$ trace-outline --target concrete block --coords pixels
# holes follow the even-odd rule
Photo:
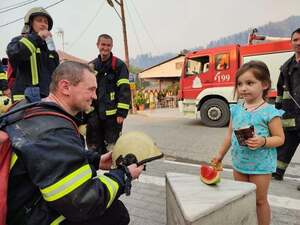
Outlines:
[[[257,225],[256,206],[256,196],[255,192],[256,188],[254,184],[250,183],[233,181],[232,180],[222,179],[220,183],[214,186],[203,184],[198,176],[188,174],[176,173],[166,173],[166,200],[167,222],[168,225]]]

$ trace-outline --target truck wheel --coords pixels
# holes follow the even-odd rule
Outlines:
[[[200,114],[202,123],[207,126],[214,127],[222,127],[228,124],[230,116],[230,113],[228,105],[225,101],[215,98],[213,98],[208,100],[203,103],[200,109]]]

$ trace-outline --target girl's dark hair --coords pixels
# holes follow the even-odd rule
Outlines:
[[[235,97],[237,92],[238,80],[239,77],[243,74],[248,71],[252,72],[255,78],[265,84],[267,84],[268,88],[263,91],[263,96],[262,96],[266,101],[267,99],[267,94],[271,87],[271,81],[270,74],[269,70],[267,66],[264,62],[260,61],[254,61],[254,60],[246,63],[241,66],[236,73],[235,79],[234,96]]]

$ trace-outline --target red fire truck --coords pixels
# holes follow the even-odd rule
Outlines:
[[[186,55],[180,81],[180,87],[179,94],[180,98],[179,107],[185,116],[191,116],[195,118],[200,116],[201,122],[205,125],[213,127],[221,127],[227,125],[230,117],[229,104],[238,102],[233,96],[234,89],[235,73],[242,64],[251,60],[261,60],[267,64],[271,74],[272,87],[268,97],[275,98],[276,94],[276,87],[280,66],[293,54],[289,38],[277,38],[265,36],[260,36],[256,35],[257,30],[254,30],[249,36],[249,43],[246,45],[229,45],[213,48],[200,50],[191,52]],[[265,40],[263,43],[256,40]]]

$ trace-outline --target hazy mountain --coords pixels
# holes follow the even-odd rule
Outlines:
[[[175,56],[177,54],[175,53],[167,53],[160,55],[154,56],[153,57],[151,53],[147,53],[149,54],[145,54],[139,55],[135,58],[134,59],[130,59],[130,64],[131,64],[137,67],[142,68],[147,68],[160,63]]]
[[[259,27],[257,27],[258,31],[258,34],[264,34],[269,36],[282,37],[289,37],[292,31],[300,27],[300,16],[292,16],[282,21],[276,22],[269,22],[269,23]],[[167,53],[155,56],[153,56],[149,53],[150,54],[146,54],[138,55],[136,58],[130,59],[130,63],[136,67],[144,69],[160,63],[164,61],[174,57],[180,53]],[[246,44],[248,39],[248,34],[252,31],[253,28],[225,37],[210,42],[206,47],[206,48],[229,44]],[[191,49],[188,49],[189,51],[202,48],[203,47],[196,47]]]
[[[289,37],[292,31],[293,31],[299,27],[300,27],[300,16],[291,16],[285,20],[278,22],[269,22],[268,24],[258,27],[257,26],[258,32],[258,34],[262,34],[270,36],[279,37]],[[252,28],[242,32],[225,37],[218,40],[212,41],[207,45],[207,48],[212,47],[229,44],[246,44],[248,39],[248,34],[251,33],[253,28]]]

